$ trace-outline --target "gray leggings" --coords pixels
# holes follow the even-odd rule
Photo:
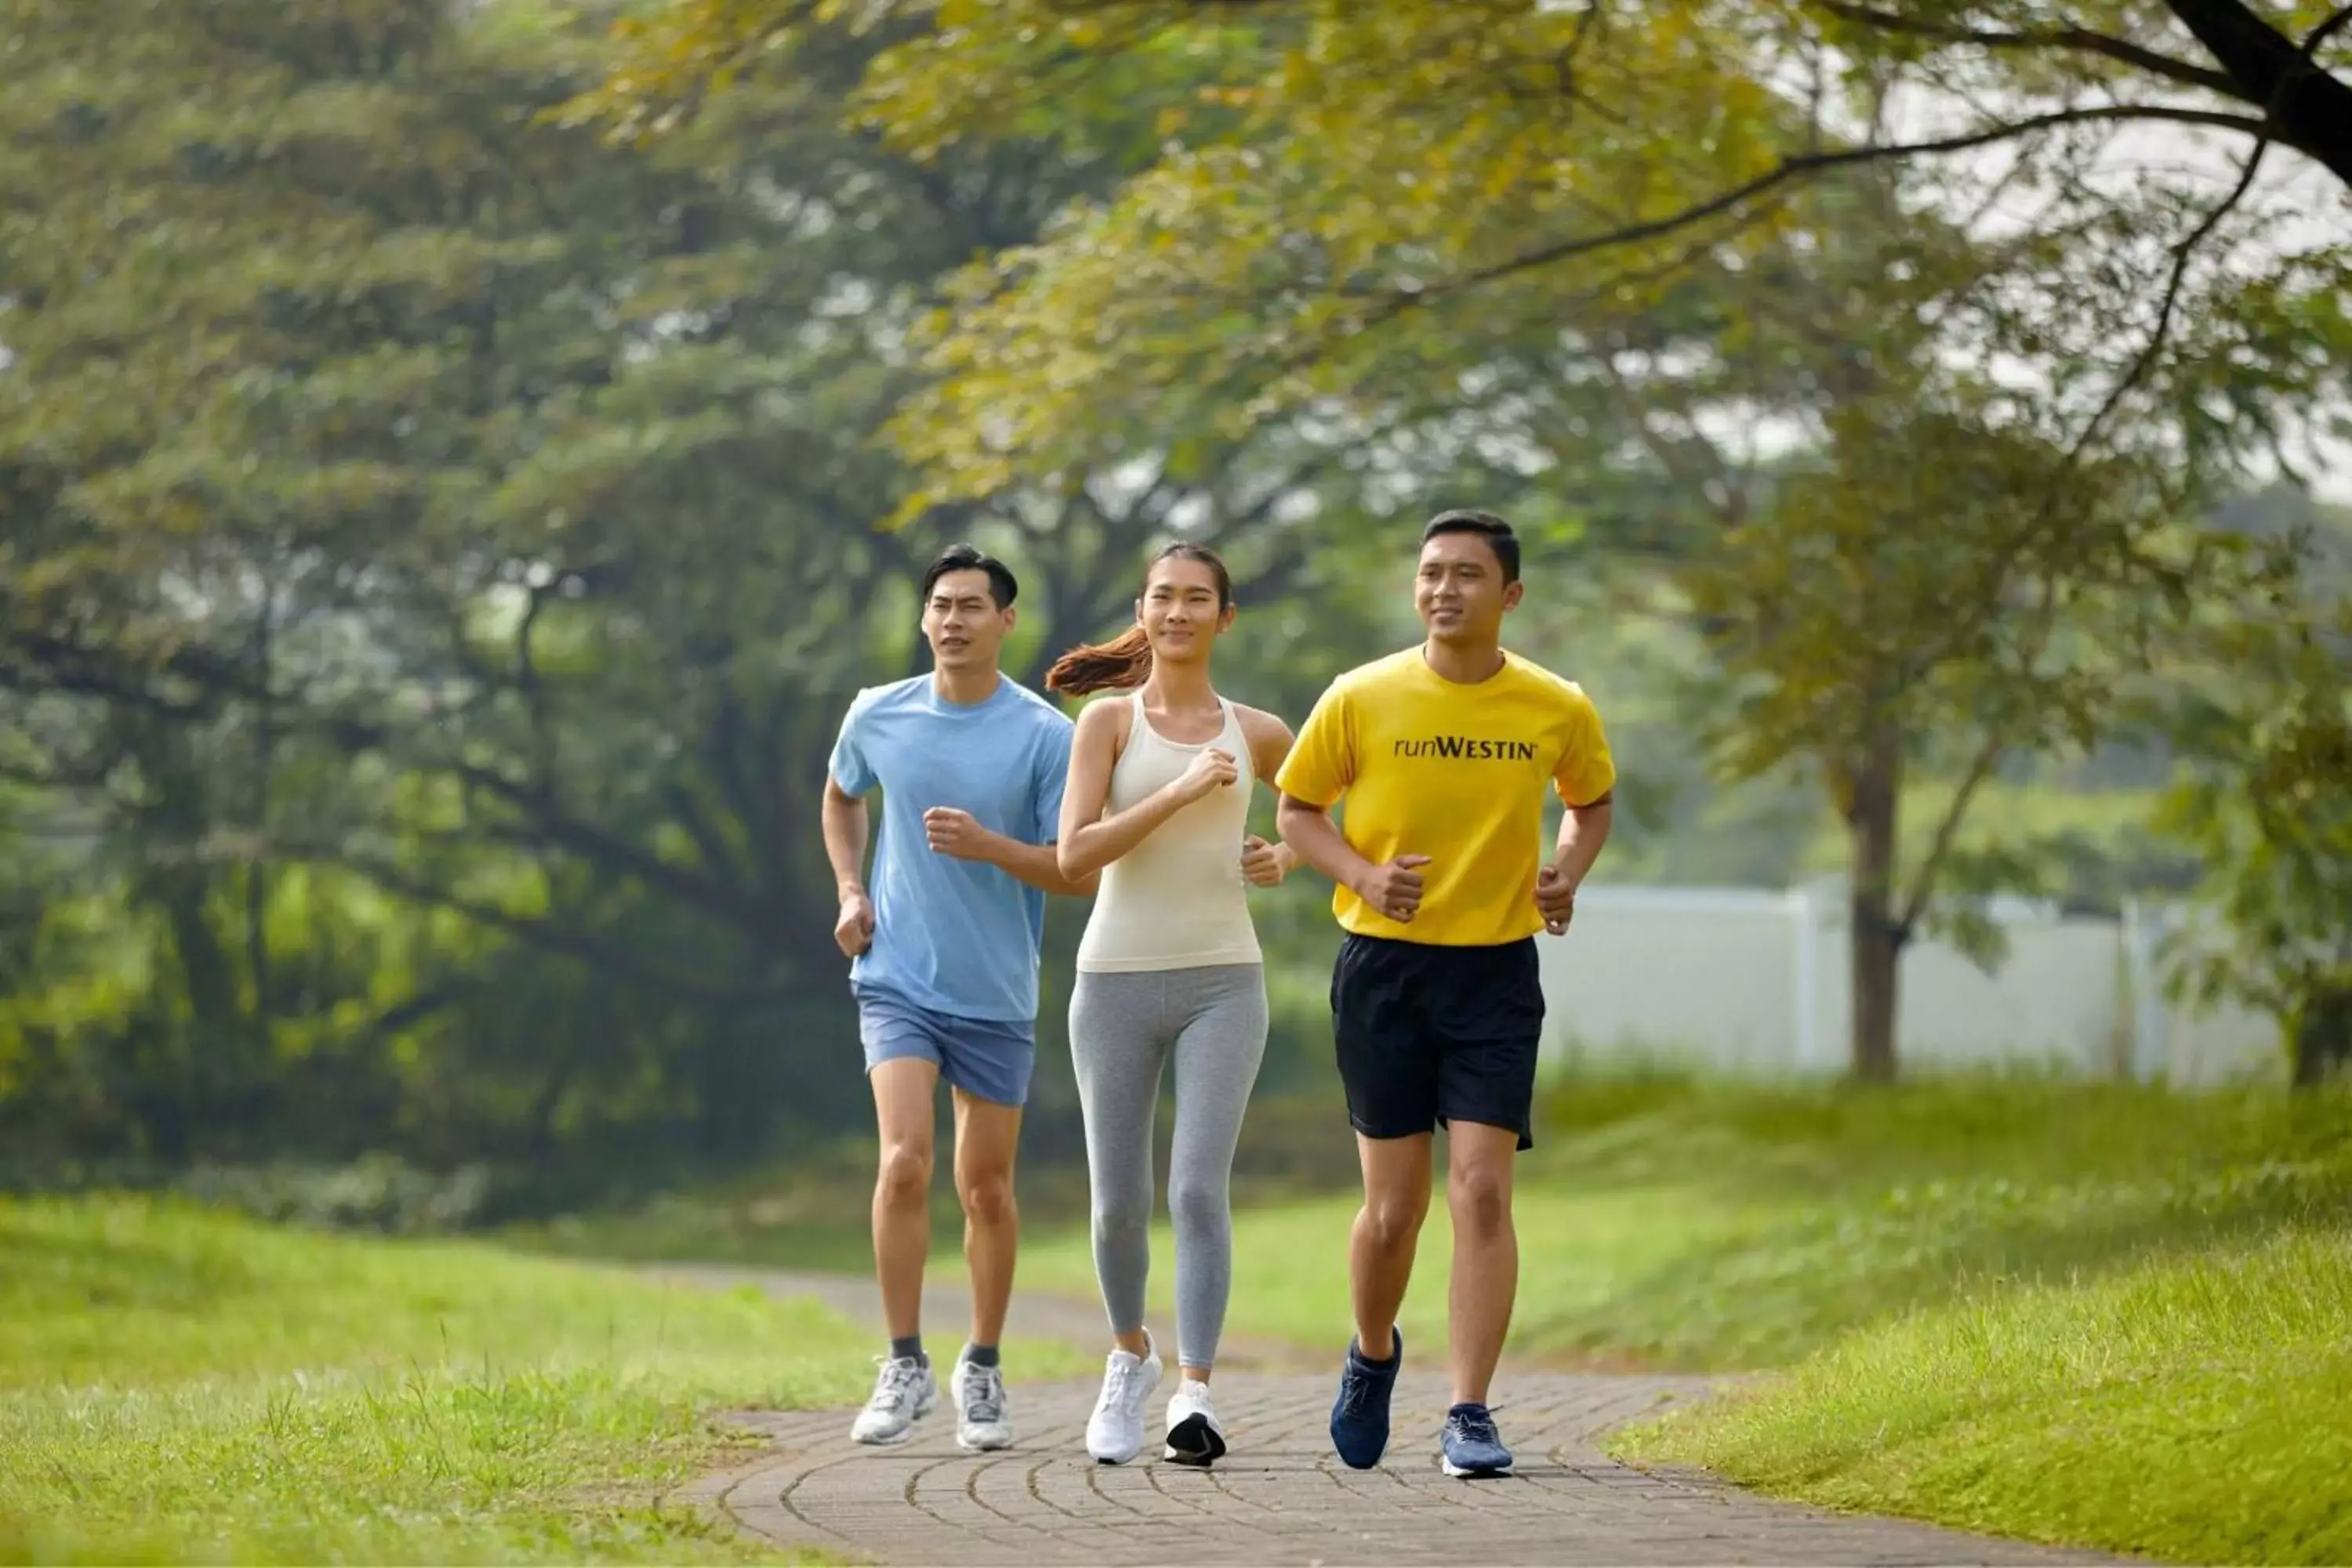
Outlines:
[[[1230,1172],[1244,1110],[1261,1064],[1269,1018],[1261,964],[1235,964],[1157,971],[1079,973],[1071,1001],[1070,1037],[1084,1118],[1091,1180],[1093,1249],[1101,1292],[1113,1331],[1132,1332],[1143,1326],[1153,1193],[1153,1126],[1160,1079],[1171,1053],[1175,1063],[1175,1120],[1169,1175],[1169,1198],[1176,1245],[1177,1326],[1181,1365],[1211,1368],[1223,1327],[1231,1279]]]

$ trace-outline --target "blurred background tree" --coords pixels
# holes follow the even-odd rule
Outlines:
[[[2017,889],[2093,901],[2200,884],[2242,942],[2227,982],[2323,1043],[2341,963],[2343,845],[2318,812],[2255,806],[2343,797],[2327,705],[2347,521],[2296,487],[2345,403],[2343,226],[2283,223],[2281,203],[2343,199],[2329,126],[2347,37],[2286,7],[2255,18],[2302,53],[2208,41],[2200,7],[2116,7],[2067,34],[2031,5],[1963,37],[1944,11],[1790,5],[1738,20],[1673,7],[1002,5],[191,0],[108,7],[25,0],[0,26],[0,1105],[7,1177],[41,1182],[384,1152],[434,1169],[494,1166],[493,1209],[535,1209],[823,1144],[866,1120],[814,822],[824,752],[855,689],[922,668],[909,584],[929,552],[967,536],[1011,555],[1024,579],[1015,676],[1122,622],[1150,550],[1179,532],[1228,552],[1245,607],[1229,667],[1254,702],[1301,714],[1334,669],[1411,640],[1406,559],[1420,514],[1472,497],[1522,524],[1535,591],[1518,635],[1599,696],[1630,770],[1611,879],[1774,885],[1842,866],[1853,872],[1855,1072],[1889,1077],[1899,952],[1931,924],[1978,939],[1980,896]],[[1264,906],[1279,1022],[1269,1087],[1319,1082],[1327,919],[1307,878]],[[1059,1004],[1080,909],[1053,919],[1036,1143],[1047,1158],[1075,1147]],[[2184,171],[2114,142],[2130,121],[2213,132],[2232,159]],[[1983,85],[2011,120],[1907,130],[1922,81]],[[1937,140],[2001,152],[1988,163],[1919,151]]]

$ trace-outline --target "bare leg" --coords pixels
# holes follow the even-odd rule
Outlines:
[[[1433,1134],[1422,1133],[1397,1139],[1358,1138],[1365,1198],[1351,1232],[1349,1258],[1350,1284],[1360,1353],[1378,1362],[1391,1354],[1395,1320],[1410,1283],[1418,1235],[1431,1198]]]
[[[879,1168],[872,1205],[873,1244],[886,1323],[891,1338],[913,1338],[919,1332],[922,1287],[929,1241],[929,1193],[934,1161],[933,1112],[938,1073],[935,1064],[918,1058],[896,1058],[880,1063],[868,1074],[878,1117]]]
[[[1518,1134],[1514,1130],[1457,1121],[1449,1125],[1448,1199],[1454,1231],[1454,1252],[1449,1297],[1450,1359],[1454,1403],[1486,1404],[1511,1319],[1518,1275],[1518,1252],[1512,1214],[1512,1184]]]
[[[953,1091],[956,1130],[955,1173],[957,1191],[965,1216],[964,1251],[970,1273],[972,1299],[971,1342],[990,1346],[1000,1343],[1009,1302],[1018,1247],[1018,1214],[1013,1194],[1014,1163],[1023,1113],[1021,1107],[1002,1105],[971,1096],[959,1088]]]

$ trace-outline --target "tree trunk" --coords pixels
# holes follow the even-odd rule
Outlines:
[[[2352,985],[2339,984],[2323,987],[2306,1000],[2298,1016],[2293,1045],[2292,1082],[2296,1089],[2315,1089],[2352,1067]]]
[[[171,938],[165,947],[176,962],[186,1023],[173,1043],[184,1064],[184,1103],[169,1112],[174,1126],[150,1128],[158,1152],[174,1162],[234,1142],[247,1128],[242,1098],[252,1087],[248,1025],[240,997],[235,948],[213,925],[215,873],[200,856],[215,820],[211,797],[184,731],[165,720],[138,713],[125,716],[145,798],[138,806],[134,837],[140,866],[132,883],[136,900],[163,915]]]
[[[1902,761],[1899,730],[1884,723],[1872,731],[1853,778],[1847,811],[1851,849],[1850,893],[1851,1070],[1856,1080],[1872,1083],[1893,1082],[1897,1071],[1896,1032],[1900,956],[1908,934],[1895,920],[1894,910]]]
[[[274,676],[275,588],[266,585],[255,642],[256,683],[251,788],[248,826],[253,846],[244,879],[247,959],[253,990],[252,1032],[256,1061],[266,1063],[272,1050],[271,1026],[275,1013],[272,970],[268,931],[269,867],[264,848],[270,832],[277,717],[271,689]]]

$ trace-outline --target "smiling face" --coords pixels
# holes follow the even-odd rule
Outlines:
[[[1442,532],[1427,540],[1421,552],[1414,597],[1415,606],[1430,637],[1437,641],[1475,647],[1498,643],[1504,613],[1517,604],[1523,592],[1520,583],[1506,581],[1504,565],[1491,543],[1475,531]]]
[[[988,572],[975,568],[945,572],[938,577],[924,605],[921,625],[938,669],[955,672],[995,668],[1003,642],[1014,623],[1014,610],[997,606]]]
[[[1169,556],[1154,563],[1136,607],[1137,620],[1150,642],[1154,660],[1178,664],[1206,660],[1216,637],[1233,622],[1234,606],[1222,602],[1216,569],[1204,561]]]

